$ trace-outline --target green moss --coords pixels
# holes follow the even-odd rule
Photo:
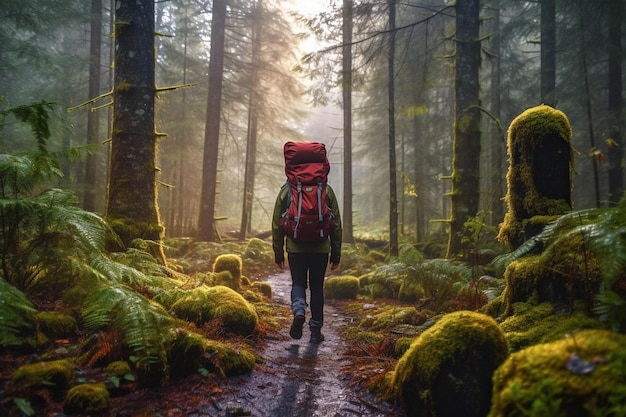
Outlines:
[[[221,271],[213,273],[214,279],[214,285],[220,285],[228,287],[236,291],[240,289],[241,285],[240,281],[234,278],[230,271],[226,270]]]
[[[113,377],[122,378],[127,375],[131,373],[131,368],[127,361],[114,361],[109,363],[106,368],[106,372],[109,376]]]
[[[71,388],[68,392],[63,404],[63,411],[67,414],[76,414],[93,416],[93,417],[107,415],[109,408],[109,403],[110,395],[103,383],[85,383]]]
[[[412,344],[415,340],[417,338],[413,337],[401,337],[396,341],[395,348],[395,357],[399,358],[403,356],[409,349]]]
[[[13,374],[10,382],[21,389],[26,389],[30,387],[46,387],[50,389],[55,397],[58,398],[70,384],[74,375],[74,366],[69,360],[57,360],[46,362],[38,362],[24,365],[18,368]]]
[[[405,306],[397,306],[386,305],[382,306],[379,306],[376,310],[369,312],[369,314],[360,321],[359,328],[364,329],[377,331],[389,329],[393,328],[401,324],[420,324],[423,322],[423,318],[415,307]]]
[[[356,299],[359,291],[359,279],[353,276],[343,275],[345,276],[335,276],[325,280],[324,289],[325,296],[330,299]]]
[[[419,336],[397,363],[391,381],[395,394],[402,397],[410,415],[419,416],[450,415],[478,416],[485,415],[488,410],[491,393],[491,377],[496,368],[505,360],[508,354],[508,346],[503,334],[496,322],[484,314],[466,311],[446,314],[434,325]]]
[[[231,254],[224,254],[218,256],[215,260],[213,267],[213,273],[219,273],[223,271],[229,271],[232,277],[232,288],[236,290],[240,288],[241,282],[242,270],[243,266],[241,257],[239,255]]]
[[[223,343],[217,341],[209,340],[207,343],[207,352],[210,356],[214,369],[224,376],[234,376],[249,373],[254,367],[256,363],[256,357],[246,349],[239,347],[235,349]]]
[[[538,297],[537,289],[539,281],[547,272],[542,268],[539,255],[532,255],[512,262],[507,268],[504,275],[506,287],[502,295],[505,307],[504,312],[505,316],[510,316],[513,312],[513,305],[519,302],[536,301]]]
[[[77,329],[77,321],[71,316],[61,312],[50,311],[48,312],[38,312],[35,317],[39,330],[47,336],[47,337],[54,338],[68,337],[74,334]]]
[[[508,140],[509,168],[507,175],[507,194],[505,198],[508,208],[497,238],[515,248],[525,240],[538,233],[541,229],[525,221],[535,216],[554,215],[562,214],[572,209],[571,192],[571,174],[573,163],[573,149],[571,145],[572,131],[569,121],[564,113],[549,106],[541,105],[527,110],[514,119],[509,128]],[[555,155],[545,155],[545,152],[555,152]],[[539,169],[547,170],[547,172],[534,172]],[[567,149],[565,155],[560,149]]]
[[[244,336],[248,336],[253,333],[258,323],[258,316],[253,306],[240,294],[228,287],[222,286],[209,287],[202,286],[187,292],[187,294],[172,305],[171,312],[175,316],[201,326],[209,320],[217,319],[221,321],[223,332],[232,333]]]
[[[500,367],[494,375],[494,386],[492,407],[488,417],[514,417],[529,416],[544,417],[622,416],[626,413],[626,336],[604,330],[585,330],[568,338],[545,344],[536,345],[513,354]],[[573,367],[576,363],[576,356],[589,366],[587,373],[582,373],[580,367]]]
[[[252,283],[252,287],[266,297],[271,298],[272,296],[272,289],[271,285],[265,282],[255,281],[257,282]]]
[[[538,305],[534,305],[527,303],[518,303],[514,305],[515,314],[501,322],[501,327],[512,351],[516,351],[536,344],[549,342],[560,339],[565,335],[581,329],[598,329],[603,327],[600,322],[582,313],[565,314],[555,312],[552,304],[546,302]]]
[[[206,351],[208,344],[208,340],[201,335],[183,330],[178,330],[174,338],[168,351],[168,362],[171,378],[178,378],[187,376],[198,371],[200,367],[201,360]]]

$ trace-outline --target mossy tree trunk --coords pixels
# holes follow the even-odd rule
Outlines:
[[[155,79],[154,24],[154,4],[152,0],[121,0],[116,3],[115,18],[115,47],[114,107],[109,186],[108,193],[107,218],[125,246],[129,246],[134,239],[138,238],[156,243],[152,247],[154,255],[161,261],[165,261],[161,245],[163,233],[157,203],[156,162],[156,137],[154,125]]]
[[[573,162],[573,149],[571,145],[572,130],[569,121],[564,113],[549,106],[541,105],[527,110],[514,119],[510,125],[508,139],[509,169],[507,176],[507,191],[506,200],[508,208],[499,232],[498,239],[510,245],[513,250],[530,238],[539,233],[552,216],[559,216],[572,209],[573,205],[571,197],[572,184],[571,177]]]
[[[479,164],[481,144],[479,97],[480,42],[479,35],[479,14],[480,4],[479,0],[458,1],[456,7],[456,48],[455,93],[456,94],[452,179],[450,230],[447,256],[452,257],[460,254],[467,249],[462,241],[462,235],[464,224],[469,218],[477,214],[479,206]]]
[[[215,229],[215,208],[217,188],[217,171],[219,143],[222,89],[223,79],[225,34],[226,6],[227,0],[214,0],[213,5],[209,70],[209,87],[203,158],[203,169],[198,238],[204,241],[214,241],[217,236]]]

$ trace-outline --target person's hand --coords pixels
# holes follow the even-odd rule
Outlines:
[[[330,269],[333,270],[337,269],[339,265],[339,263],[337,262],[331,262]]]
[[[282,268],[283,270],[285,266],[284,261],[283,262],[279,262],[275,264],[279,267],[278,268],[282,270]]]

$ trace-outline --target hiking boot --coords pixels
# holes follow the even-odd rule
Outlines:
[[[321,329],[317,328],[318,329],[313,328],[311,331],[310,339],[310,343],[316,343],[316,344],[320,343],[325,340],[324,336],[321,332]]]
[[[293,320],[289,333],[291,338],[296,339],[300,339],[302,336],[302,331],[305,320],[305,317],[301,315],[296,315]]]

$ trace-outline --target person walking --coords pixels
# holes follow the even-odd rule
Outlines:
[[[292,280],[291,303],[293,318],[289,334],[294,339],[301,339],[307,310],[307,287],[310,293],[310,315],[309,326],[311,343],[320,343],[325,339],[321,331],[324,321],[324,277],[330,260],[330,269],[335,270],[339,267],[341,255],[342,231],[340,212],[336,196],[332,188],[325,182],[330,166],[327,159],[324,144],[313,142],[286,142],[285,147],[285,168],[288,180],[281,188],[276,199],[272,221],[272,233],[275,262],[280,269],[285,269],[285,250]],[[319,214],[320,221],[307,221],[307,206],[320,205],[328,212],[322,216],[323,210],[319,207],[309,207],[308,210]],[[313,195],[317,195],[317,200],[312,197],[307,199],[306,191]],[[312,224],[317,225],[313,232],[306,229]]]

